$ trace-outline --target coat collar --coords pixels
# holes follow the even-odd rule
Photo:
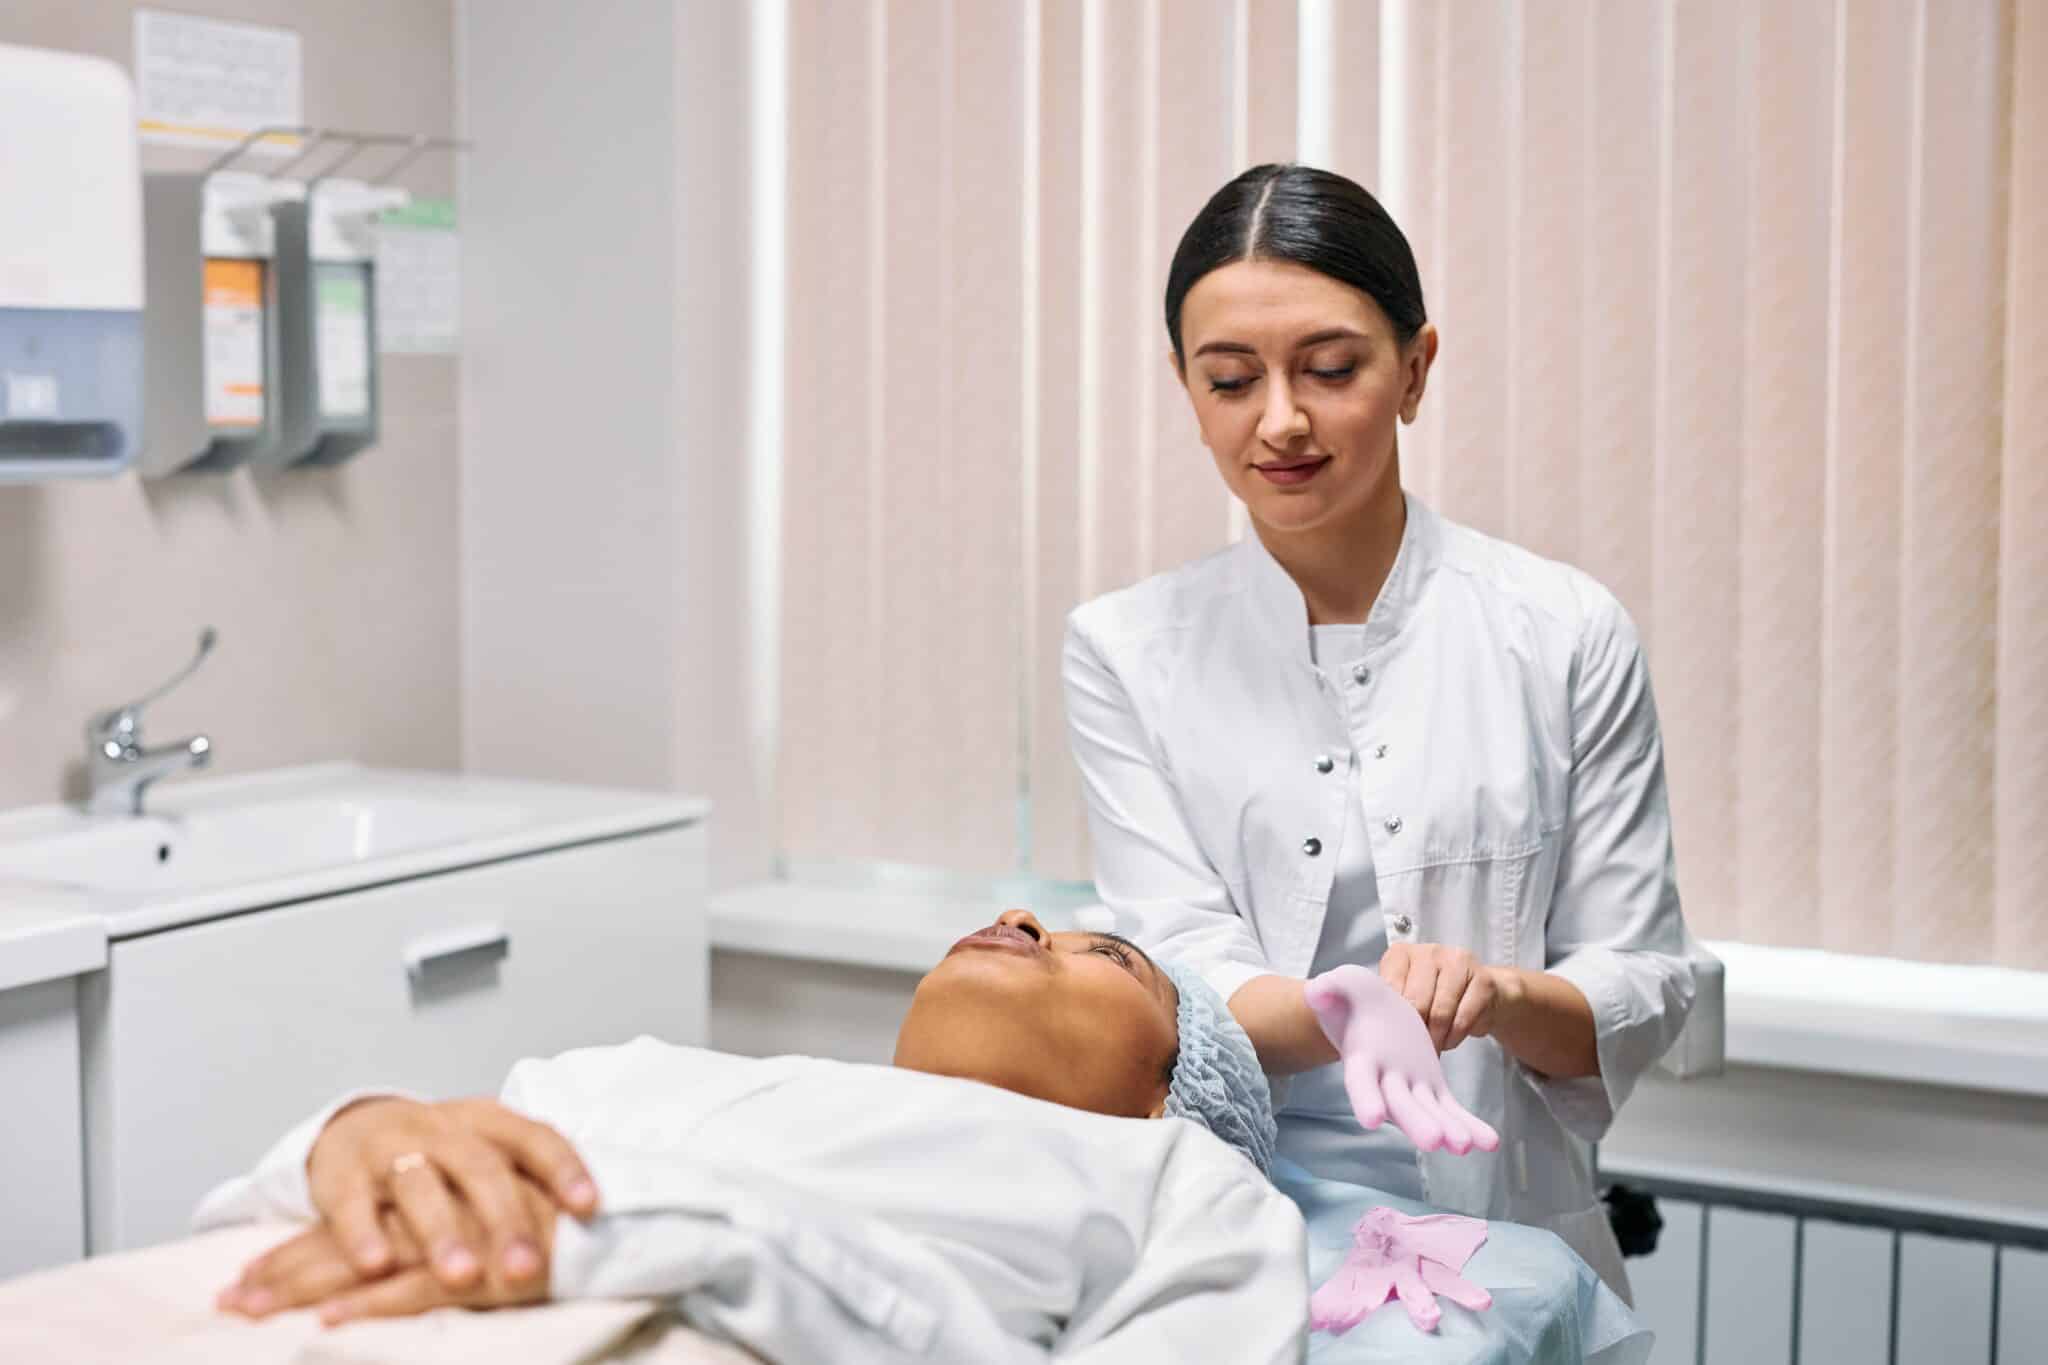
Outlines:
[[[1405,493],[1406,524],[1394,564],[1373,605],[1365,625],[1364,651],[1369,655],[1396,637],[1417,608],[1442,558],[1442,527],[1436,514],[1412,494]],[[1260,626],[1275,647],[1310,670],[1314,668],[1305,600],[1294,580],[1265,547],[1255,531],[1248,531],[1239,544],[1238,572],[1249,585],[1248,600]]]

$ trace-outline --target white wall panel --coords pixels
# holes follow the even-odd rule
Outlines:
[[[1694,1359],[1698,1338],[1700,1290],[1702,1208],[1697,1204],[1660,1199],[1657,1207],[1664,1221],[1655,1254],[1627,1262],[1636,1312],[1656,1334],[1655,1358],[1659,1361],[1686,1362]]]
[[[1799,1354],[1802,1362],[1881,1361],[1888,1357],[1892,1235],[1881,1230],[1816,1220],[1808,1222],[1804,1228],[1800,1303]]]
[[[1998,1254],[1999,1312],[1996,1340],[2000,1362],[2021,1362],[2048,1340],[2048,1252],[2007,1249]]]
[[[1779,1365],[1790,1360],[1793,1303],[1794,1225],[1789,1217],[1716,1207],[1709,1214],[1708,1258],[1705,1327],[1708,1360],[1752,1365]]]
[[[1936,1361],[1961,1363],[1989,1361],[1992,1342],[1991,1307],[1993,1249],[1986,1244],[1920,1234],[1906,1234],[1900,1241],[1896,1358],[1900,1362]],[[2026,1360],[2027,1353],[2009,1359]],[[2037,1351],[2040,1343],[2026,1350]]]

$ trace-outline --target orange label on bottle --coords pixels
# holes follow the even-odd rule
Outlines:
[[[264,262],[251,260],[210,258],[204,262],[203,288],[205,331],[205,411],[210,425],[219,428],[252,428],[264,421]]]
[[[260,261],[210,258],[204,262],[205,305],[228,307],[261,307],[264,264]]]

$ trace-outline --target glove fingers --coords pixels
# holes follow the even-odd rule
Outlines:
[[[1423,1278],[1420,1263],[1412,1258],[1407,1258],[1393,1268],[1393,1286],[1412,1322],[1419,1330],[1427,1332],[1434,1330],[1440,1322],[1441,1312]]]
[[[1444,1110],[1463,1124],[1472,1146],[1482,1151],[1492,1152],[1499,1148],[1499,1136],[1492,1127],[1465,1108],[1446,1085],[1438,1093]]]
[[[1485,1119],[1459,1103],[1447,1084],[1435,1093],[1446,1116],[1464,1126],[1464,1135],[1482,1152],[1497,1152],[1501,1146],[1501,1137]]]
[[[1443,1144],[1442,1126],[1433,1114],[1418,1103],[1406,1077],[1397,1072],[1386,1074],[1381,1080],[1387,1111],[1398,1128],[1422,1151],[1435,1151]]]
[[[1474,1144],[1474,1138],[1464,1119],[1463,1111],[1449,1096],[1444,1089],[1417,1090],[1417,1098],[1426,1102],[1440,1122],[1444,1134],[1445,1146],[1454,1155],[1462,1156],[1470,1152]]]
[[[1485,1310],[1493,1304],[1490,1292],[1465,1278],[1441,1263],[1425,1259],[1420,1262],[1421,1277],[1426,1287],[1435,1293],[1473,1311]]]
[[[1346,1331],[1384,1303],[1392,1292],[1391,1281],[1384,1267],[1365,1266],[1353,1255],[1312,1297],[1310,1303],[1312,1330],[1338,1332]]]
[[[1346,1060],[1344,1073],[1346,1090],[1358,1122],[1367,1130],[1376,1129],[1388,1117],[1388,1107],[1376,1058],[1369,1055],[1360,1055]]]
[[[1309,1308],[1311,1330],[1339,1333],[1347,1330],[1361,1320],[1367,1310],[1359,1306],[1358,1298],[1345,1290],[1340,1283],[1341,1276],[1328,1281],[1311,1296]]]

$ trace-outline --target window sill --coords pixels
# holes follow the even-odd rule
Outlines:
[[[2035,1096],[2048,1096],[2048,974],[1989,967],[1934,964],[1727,942],[1705,945],[1726,964],[1726,1055],[1728,1062]]]
[[[711,897],[709,931],[712,948],[922,975],[961,937],[988,924],[994,913],[988,901],[897,890],[854,889],[771,881],[737,888]],[[1034,911],[1055,931],[1080,927],[1073,911]]]
[[[2048,1097],[2048,974],[1910,962],[1725,942],[1705,945],[1725,963],[1725,1056],[1728,1063]],[[711,898],[710,936],[713,949],[914,974],[928,970],[959,937],[990,921],[989,901],[896,890],[856,890],[774,881],[737,888]],[[1056,930],[1085,924],[1089,911],[1044,911],[1039,916]]]

